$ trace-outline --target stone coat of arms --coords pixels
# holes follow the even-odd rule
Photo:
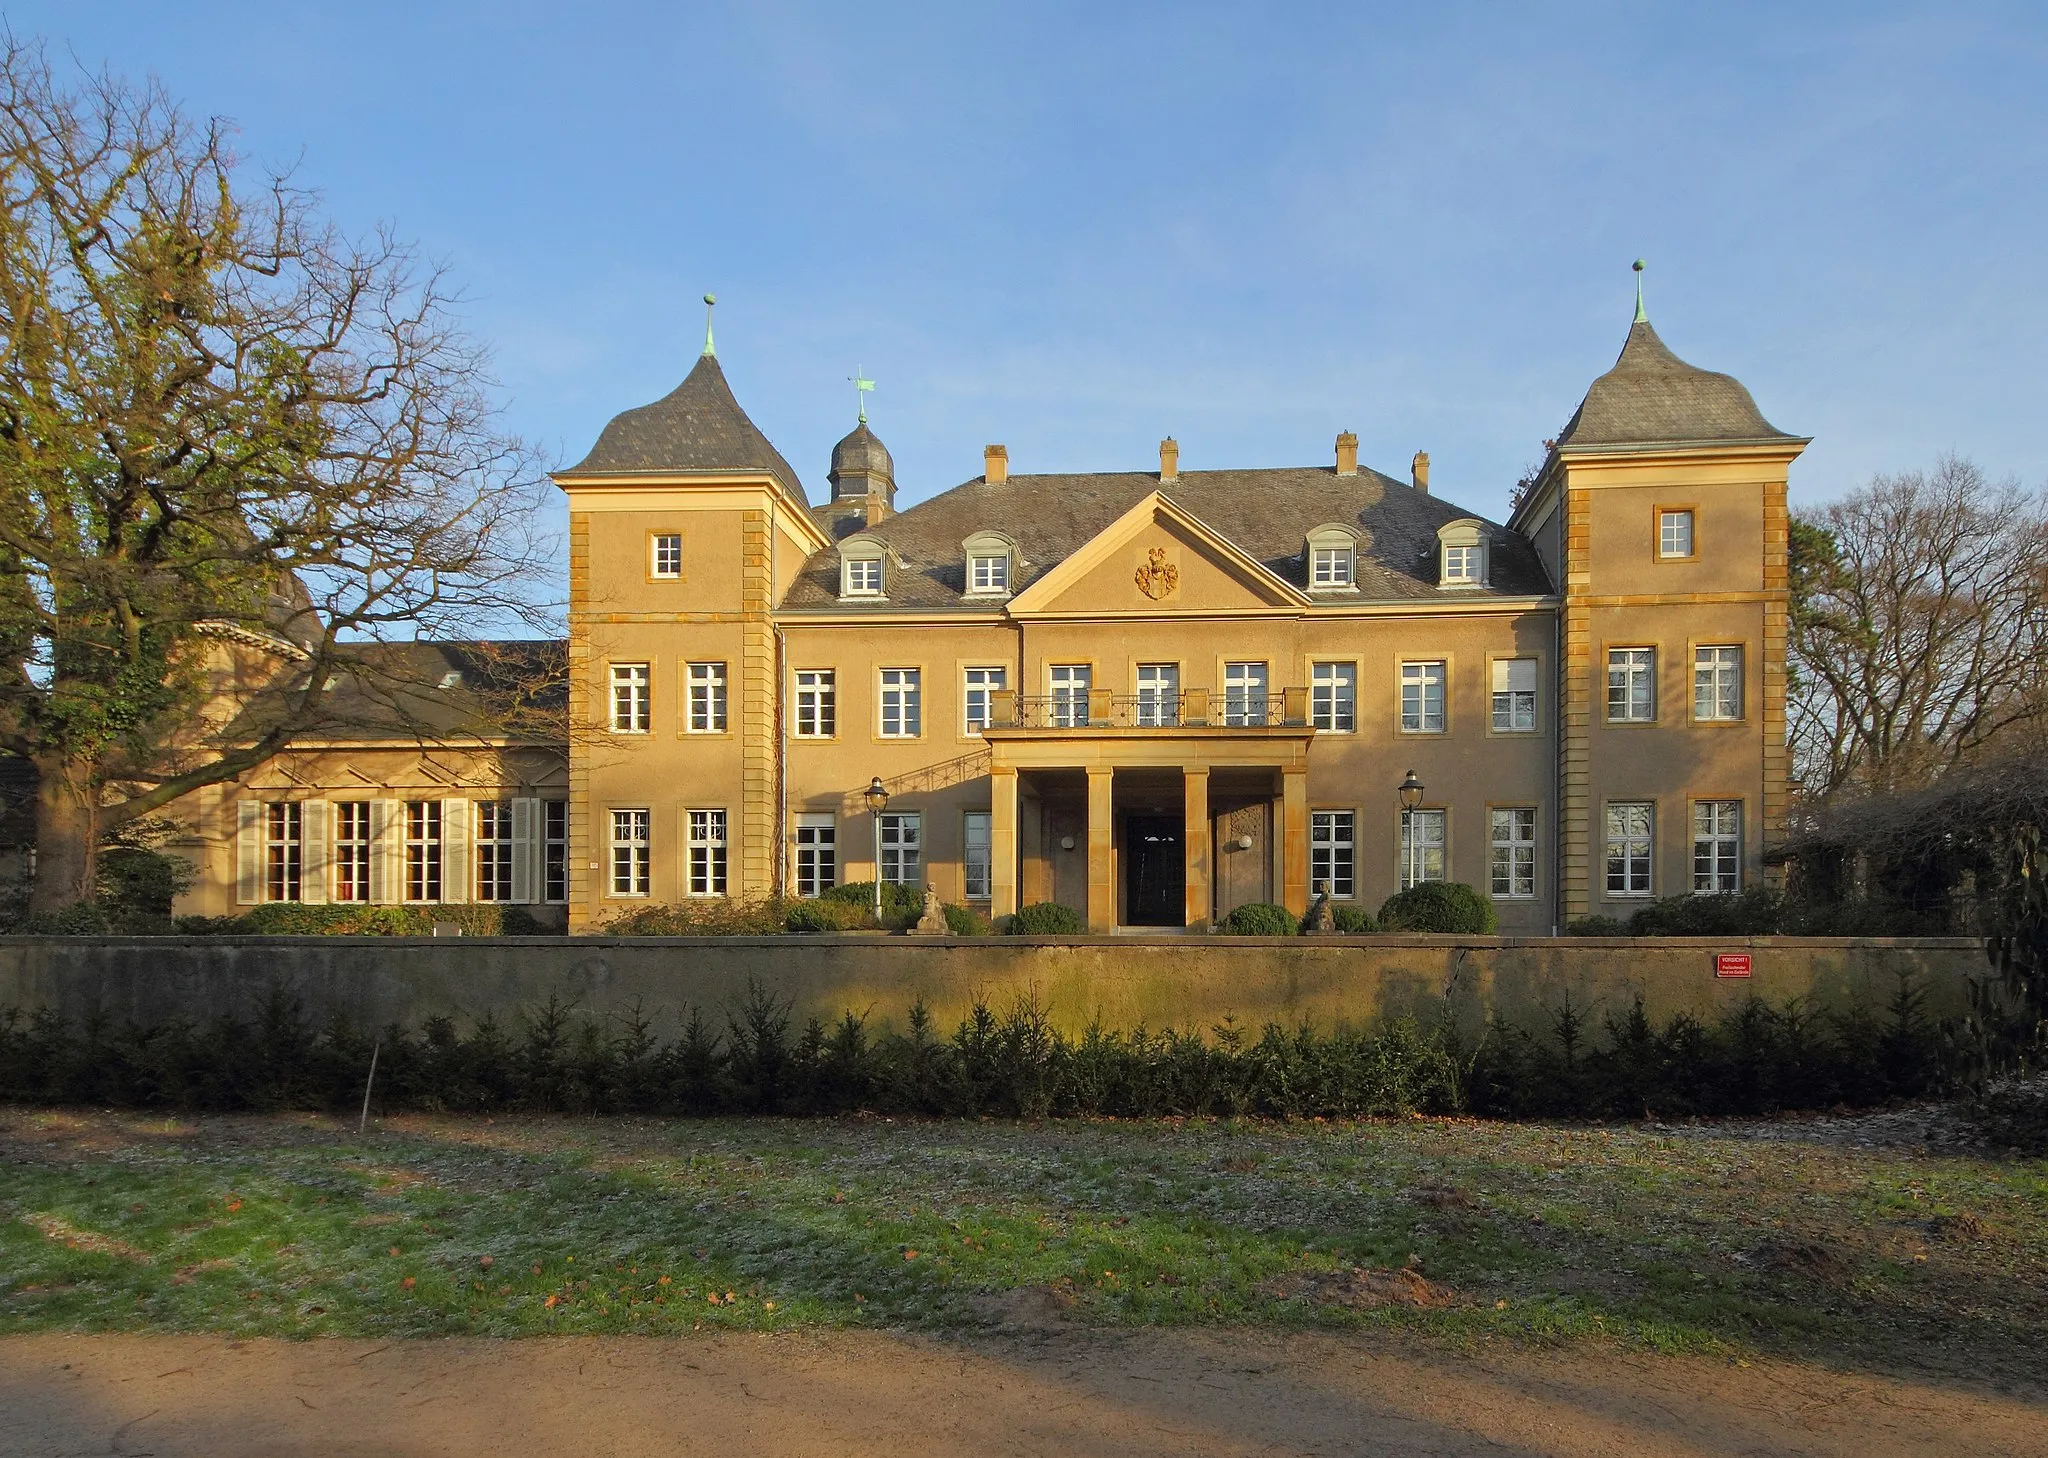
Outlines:
[[[1163,546],[1149,549],[1147,562],[1136,570],[1135,581],[1138,589],[1155,602],[1164,599],[1178,588],[1179,570],[1167,560],[1167,551]]]

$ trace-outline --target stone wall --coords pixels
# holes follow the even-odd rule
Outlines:
[[[1004,1012],[1020,997],[1035,996],[1060,1028],[1076,1033],[1098,1018],[1106,1028],[1205,1029],[1229,1017],[1254,1030],[1268,1021],[1362,1024],[1405,1014],[1433,1020],[1449,1012],[1471,1032],[1494,1010],[1526,1026],[1543,1026],[1567,995],[1593,1016],[1625,1010],[1638,994],[1657,1021],[1682,1010],[1709,1019],[1749,998],[1883,1009],[1907,974],[1926,992],[1931,1013],[1958,1013],[1986,963],[1979,943],[1966,939],[1539,939],[1412,936],[1274,939],[1083,937],[1016,939],[844,937],[627,939],[169,938],[106,939],[0,938],[0,1010],[52,1007],[74,1017],[93,1007],[142,1022],[251,1013],[274,983],[284,986],[318,1018],[338,1013],[361,1025],[495,1014],[506,1020],[553,997],[600,1016],[640,1006],[666,1035],[693,1004],[717,1018],[757,983],[792,1002],[798,1019],[854,1011],[895,1027],[920,997],[948,1032],[979,998]],[[1714,976],[1716,953],[1749,952],[1754,975],[1742,980]]]

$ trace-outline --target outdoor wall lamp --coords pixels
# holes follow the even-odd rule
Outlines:
[[[878,924],[882,916],[882,853],[881,818],[891,798],[879,775],[873,777],[864,794],[864,799],[872,819],[875,874],[873,908]]]
[[[1231,842],[1232,847],[1240,851],[1247,851],[1253,848],[1254,838],[1249,834],[1241,834]]]
[[[1398,788],[1399,801],[1404,810],[1411,811],[1419,807],[1423,798],[1425,786],[1417,777],[1414,771],[1410,768]]]
[[[1075,847],[1076,842],[1074,836],[1070,835],[1065,835],[1060,838],[1059,843],[1061,850],[1071,852]]]

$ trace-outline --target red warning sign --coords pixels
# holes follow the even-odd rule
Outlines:
[[[1720,953],[1714,957],[1714,973],[1717,978],[1749,978],[1752,974],[1752,957],[1750,953]]]

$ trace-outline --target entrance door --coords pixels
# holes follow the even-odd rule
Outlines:
[[[1184,829],[1180,818],[1132,815],[1126,819],[1123,861],[1125,869],[1125,924],[1147,926],[1180,926],[1186,923]]]
[[[1215,915],[1219,921],[1238,905],[1272,900],[1271,803],[1262,801],[1217,807],[1214,816],[1215,835],[1214,884]]]

